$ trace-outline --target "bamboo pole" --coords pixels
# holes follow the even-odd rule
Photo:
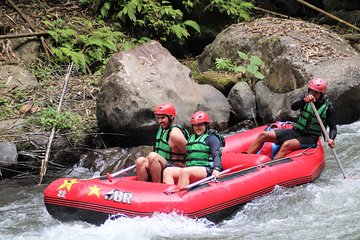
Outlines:
[[[41,165],[40,176],[39,185],[41,184],[45,175],[46,175],[47,165],[49,159],[52,142],[54,138],[56,129],[57,128],[53,127],[51,132],[47,146],[45,157],[42,161]],[[67,73],[64,80],[64,84],[61,96],[57,109],[58,112],[61,112],[61,108],[64,97],[69,79],[70,77],[73,65],[73,63],[71,63],[68,67]]]
[[[48,35],[48,32],[44,31],[40,32],[34,32],[24,33],[12,34],[0,35],[0,40],[3,39],[19,38],[30,37],[37,36]]]
[[[360,28],[350,23],[335,16],[321,9],[316,7],[313,5],[308,3],[308,2],[301,0],[295,0],[298,2],[319,12],[333,19],[350,27],[358,31],[360,31]]]
[[[286,15],[275,12],[265,9],[257,7],[254,7],[255,10],[262,11],[266,13],[281,17],[287,19],[296,19],[291,17],[290,17]]]

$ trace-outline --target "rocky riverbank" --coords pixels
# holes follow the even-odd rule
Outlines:
[[[170,100],[176,103],[179,109],[178,122],[188,126],[189,115],[196,109],[202,109],[210,112],[215,125],[220,130],[225,130],[236,123],[244,121],[251,123],[255,118],[263,122],[278,120],[287,120],[296,114],[288,111],[288,104],[297,92],[303,88],[310,77],[320,75],[330,81],[330,94],[340,112],[339,117],[342,123],[352,122],[359,118],[356,93],[359,87],[359,60],[356,52],[344,39],[327,29],[303,21],[269,18],[263,18],[250,23],[243,23],[232,26],[220,33],[213,43],[208,46],[199,57],[199,61],[184,61],[190,68],[183,65],[158,43],[146,45],[126,53],[118,53],[110,60],[104,75],[82,75],[72,70],[68,86],[63,95],[63,88],[67,66],[61,66],[55,70],[43,72],[47,65],[37,59],[43,47],[37,38],[27,39],[1,40],[0,87],[0,141],[5,142],[0,148],[4,156],[8,156],[1,166],[2,177],[20,177],[37,176],[46,152],[50,131],[45,131],[35,124],[31,124],[28,119],[48,106],[58,106],[62,95],[64,99],[61,109],[81,116],[81,132],[56,131],[48,167],[52,172],[61,174],[76,163],[84,164],[89,169],[100,171],[113,171],[126,165],[138,155],[150,150],[145,147],[127,148],[131,145],[136,146],[151,143],[151,133],[156,128],[151,112],[156,103]],[[266,76],[265,80],[251,86],[233,74],[229,80],[219,84],[218,79],[226,78],[229,74],[218,75],[214,78],[207,75],[209,69],[215,70],[214,61],[216,57],[227,57],[236,62],[238,49],[261,57],[265,63],[261,70]],[[44,14],[44,9],[51,13],[55,12],[65,16],[71,11],[82,11],[73,1],[68,1],[66,10],[52,3],[43,9],[32,10],[20,4],[26,14],[33,13],[33,22],[37,26],[41,26],[36,17]],[[0,29],[3,34],[12,31],[23,31],[25,24],[16,24],[13,30],[7,27],[22,20],[14,10],[7,9],[7,15],[1,16],[2,24]],[[118,72],[118,68],[127,70]],[[352,41],[353,47],[358,43]],[[119,91],[113,92],[114,87]]]

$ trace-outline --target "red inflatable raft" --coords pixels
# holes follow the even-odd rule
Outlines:
[[[223,153],[223,166],[225,171],[221,178],[211,181],[205,181],[200,184],[196,183],[187,188],[180,190],[174,185],[169,185],[158,183],[136,181],[134,176],[119,176],[111,178],[111,176],[85,180],[70,178],[58,179],[47,186],[44,193],[44,200],[47,210],[53,217],[64,221],[81,220],[96,224],[100,224],[110,218],[115,218],[121,216],[133,217],[151,216],[154,212],[169,213],[175,212],[193,218],[205,218],[217,222],[227,217],[248,201],[271,192],[276,185],[290,187],[311,182],[319,177],[325,166],[324,150],[319,140],[317,148],[303,149],[292,152],[282,159],[273,160],[269,157],[274,149],[274,144],[270,143],[265,144],[259,154],[246,154],[244,153],[262,130],[272,128],[291,128],[291,123],[276,123],[269,126],[264,126],[226,137],[226,143]]]

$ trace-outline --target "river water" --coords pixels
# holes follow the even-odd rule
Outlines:
[[[99,227],[82,222],[71,222],[63,223],[52,218],[47,212],[43,202],[43,191],[46,185],[38,186],[33,183],[26,184],[12,180],[0,182],[0,239],[43,239],[84,240],[101,239],[105,240],[120,239],[233,239],[333,239],[360,239],[360,166],[358,145],[360,141],[360,121],[352,124],[339,126],[336,142],[336,152],[349,178],[344,180],[336,161],[330,150],[326,146],[327,165],[321,176],[313,183],[288,189],[278,187],[272,193],[251,202],[229,219],[217,224],[211,222],[204,219],[195,220],[176,215],[158,214],[151,218],[140,218],[109,220]],[[92,176],[92,174],[78,167],[74,177]]]

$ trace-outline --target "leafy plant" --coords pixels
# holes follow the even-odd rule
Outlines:
[[[229,58],[215,58],[215,65],[217,70],[230,72],[239,73],[242,81],[248,81],[253,86],[258,80],[262,80],[265,76],[260,72],[260,67],[264,64],[260,57],[254,55],[250,55],[245,53],[241,51],[237,51],[239,58],[235,63]]]
[[[73,26],[61,19],[54,21],[44,20],[44,23],[52,29],[48,31],[53,41],[52,50],[58,62],[65,63],[73,62],[82,72],[86,72],[95,71],[97,67],[105,65],[109,56],[121,49],[123,44],[127,49],[129,45],[124,34],[121,32],[115,30],[111,27],[106,25],[103,21],[91,21],[79,18],[73,18],[72,24],[76,24],[82,26],[81,28],[82,32]]]
[[[224,71],[228,71],[233,72],[234,70],[234,64],[230,58],[216,58],[215,65],[217,70]]]
[[[214,11],[216,10],[229,16],[236,22],[241,22],[239,21],[244,20],[246,21],[250,20],[250,15],[249,13],[250,9],[254,7],[252,3],[247,1],[241,0],[211,0],[209,5],[205,8],[205,10]]]
[[[184,10],[189,17],[198,12],[199,7],[205,11],[216,11],[231,17],[235,21],[247,20],[250,19],[249,11],[253,6],[251,2],[240,0],[209,0],[205,1],[195,0],[168,1],[138,0],[115,1],[105,0],[77,0],[80,4],[94,8],[99,15],[97,19],[91,20],[75,17],[66,22],[62,19],[48,17],[42,21],[48,26],[51,39],[52,50],[57,63],[63,64],[73,62],[77,68],[84,73],[95,72],[103,69],[110,55],[120,50],[126,50],[149,39],[155,39],[169,44],[176,42],[182,45],[191,34],[197,34],[201,32],[201,27],[197,22],[184,16]],[[111,21],[111,25],[107,24],[102,20]],[[203,16],[195,16],[193,17],[199,19]]]
[[[49,131],[54,127],[55,127],[59,130],[68,130],[73,128],[80,124],[81,117],[76,114],[69,112],[63,112],[59,113],[55,108],[50,107],[43,110],[34,115],[31,119],[30,118],[31,123],[37,124],[44,129],[42,130]]]
[[[169,1],[138,0],[130,0],[128,1],[124,1],[119,4],[120,11],[115,15],[115,19],[123,23],[130,23],[141,29],[147,29],[151,31],[149,37],[162,40],[163,41],[167,41],[169,37],[173,36],[181,43],[187,38],[189,37],[188,26],[200,34],[200,27],[194,20],[183,20],[183,15],[182,11],[178,9],[174,9]]]
[[[43,110],[28,118],[28,123],[33,124],[40,126],[43,130],[47,131],[51,131],[53,127],[60,131],[70,131],[70,140],[76,141],[80,139],[80,136],[83,131],[85,131],[86,127],[83,122],[81,116],[75,113],[66,111],[64,112],[58,112],[55,108],[51,107]]]

